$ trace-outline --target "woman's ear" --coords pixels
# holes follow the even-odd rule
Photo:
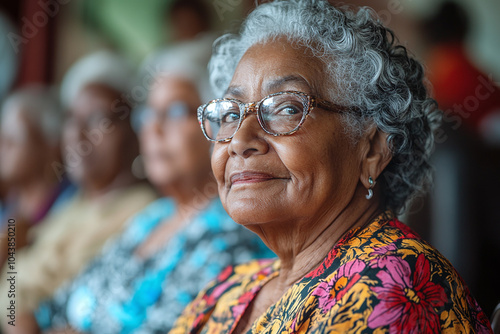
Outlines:
[[[375,126],[373,126],[369,131],[367,136],[365,138],[365,146],[363,151],[363,155],[361,163],[361,171],[360,180],[366,188],[371,188],[369,181],[370,176],[375,182],[392,159],[392,153],[387,142],[388,134],[382,131]]]

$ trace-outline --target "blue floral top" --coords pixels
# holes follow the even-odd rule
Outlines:
[[[254,258],[274,257],[274,255],[261,241],[256,235],[232,221],[225,212],[219,199],[213,200],[207,208],[173,236],[160,252],[147,259],[136,257],[133,253],[159,224],[175,212],[175,204],[171,199],[163,198],[154,202],[133,218],[125,232],[119,237],[105,246],[101,255],[92,261],[89,266],[72,281],[60,288],[52,297],[41,304],[35,315],[41,329],[71,327],[82,332],[106,334],[111,333],[165,333],[172,327],[176,319],[183,309],[209,281],[228,265],[245,262]]]

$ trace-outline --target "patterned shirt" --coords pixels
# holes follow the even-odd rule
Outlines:
[[[320,265],[288,289],[282,297],[254,322],[249,333],[434,333],[438,332],[461,333],[491,333],[489,321],[452,265],[436,250],[386,211],[367,227],[352,229],[334,246]],[[226,268],[185,310],[170,333],[174,334],[199,333],[221,334],[230,333],[236,328],[240,319],[261,288],[271,279],[279,275],[280,260],[257,260],[239,266]]]
[[[16,312],[21,313],[33,312],[44,299],[48,298],[67,281],[72,279],[100,253],[108,239],[123,232],[129,218],[143,209],[157,198],[155,193],[149,185],[142,183],[132,185],[115,189],[101,195],[98,199],[85,196],[80,192],[55,212],[44,218],[44,220],[29,230],[29,238],[34,241],[28,246],[16,251]],[[8,282],[4,279],[0,279],[0,296],[6,296],[9,289]],[[9,307],[9,298],[0,298],[0,310]],[[4,277],[10,270],[5,264],[0,275]]]
[[[206,209],[173,236],[160,252],[149,258],[143,259],[133,255],[136,249],[155,229],[159,224],[175,213],[175,204],[171,199],[163,198],[154,202],[143,211],[134,217],[127,229],[119,238],[109,242],[103,252],[75,279],[60,289],[48,300],[41,304],[35,315],[41,329],[60,328],[70,326],[81,332],[105,334],[128,333],[166,333],[184,308],[209,281],[228,265],[245,262],[258,257],[271,257],[275,256],[260,240],[256,235],[232,221],[227,215],[218,199],[212,201]]]

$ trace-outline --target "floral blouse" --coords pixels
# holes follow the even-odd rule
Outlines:
[[[275,257],[256,235],[232,221],[224,210],[219,199],[213,200],[207,208],[175,234],[162,249],[150,258],[144,259],[134,256],[135,249],[156,229],[155,227],[175,212],[175,204],[171,199],[163,198],[154,202],[133,218],[122,235],[108,243],[101,254],[82,272],[72,281],[63,286],[52,297],[41,304],[35,315],[41,329],[56,329],[70,326],[80,332],[104,334],[133,333],[167,333],[181,312],[203,287],[228,265],[242,263],[258,257]]]
[[[452,265],[435,249],[387,212],[363,229],[358,228],[350,231],[331,250],[320,265],[296,283],[273,305],[253,323],[250,333],[434,333],[438,332],[461,333],[491,333],[489,321]],[[185,310],[170,333],[175,334],[198,333],[223,334],[232,332],[247,308],[260,290],[271,279],[279,275],[280,260],[255,260],[243,265],[226,268]]]

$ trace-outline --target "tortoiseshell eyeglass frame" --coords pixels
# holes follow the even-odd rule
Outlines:
[[[305,120],[315,107],[319,107],[326,110],[336,112],[343,112],[352,111],[351,108],[339,105],[317,97],[298,91],[283,91],[268,95],[259,101],[255,102],[244,103],[236,99],[226,98],[213,100],[198,107],[197,112],[198,120],[203,133],[208,140],[214,142],[229,142],[240,128],[243,121],[249,113],[254,112],[256,113],[259,124],[265,132],[273,136],[284,136],[291,135],[298,131],[305,121]],[[307,99],[307,101],[304,105],[303,114],[301,120],[297,126],[290,131],[283,133],[274,133],[266,129],[259,113],[259,109],[261,105],[266,99],[285,94],[298,95]],[[228,101],[236,103],[239,107],[240,113],[240,118],[235,131],[230,137],[221,139],[213,139],[209,137],[206,131],[203,120],[203,114],[207,106],[213,103],[223,102],[224,101]]]

